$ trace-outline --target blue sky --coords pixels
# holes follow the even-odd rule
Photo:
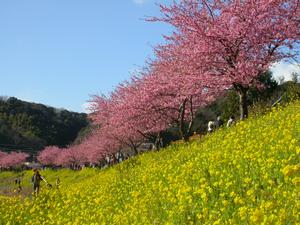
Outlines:
[[[95,94],[107,93],[113,90],[118,83],[129,78],[131,72],[144,65],[145,59],[152,55],[152,47],[163,41],[162,34],[170,33],[170,27],[161,23],[150,23],[143,20],[146,16],[154,16],[159,14],[159,9],[154,2],[169,3],[173,0],[121,0],[115,1],[105,0],[0,0],[0,95],[17,97],[24,100],[41,103],[57,107],[80,112],[84,111],[84,106],[90,95]],[[300,68],[280,63],[274,70],[275,74],[287,74]]]
[[[152,54],[152,47],[163,41],[162,35],[170,31],[170,27],[160,23],[145,22],[142,18],[159,14],[159,10],[153,0],[120,0],[116,1],[104,0],[90,0],[86,1],[80,0],[0,0],[0,7],[0,95],[13,96],[29,101],[42,103],[56,107],[77,111],[83,111],[83,106],[91,94],[109,93],[120,82],[128,78],[130,72],[144,65],[145,59]]]

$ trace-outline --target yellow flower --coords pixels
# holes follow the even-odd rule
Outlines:
[[[248,213],[247,207],[243,207],[239,208],[238,212],[241,219],[241,220],[245,220]]]
[[[263,215],[261,211],[257,209],[253,212],[253,213],[251,217],[250,218],[252,222],[257,223],[261,222],[263,219]]]
[[[297,186],[299,186],[300,184],[300,177],[295,177],[292,181],[293,184]]]
[[[296,165],[289,165],[284,168],[283,169],[282,171],[285,176],[291,176],[295,174],[295,173],[299,173],[300,171],[300,164]]]

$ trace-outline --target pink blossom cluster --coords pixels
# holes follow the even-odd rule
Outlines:
[[[140,144],[146,140],[171,126],[178,127],[182,139],[188,139],[196,110],[210,103],[229,89],[233,88],[240,96],[241,118],[247,117],[246,95],[249,88],[259,86],[259,76],[268,70],[272,64],[281,60],[287,60],[296,56],[299,49],[300,31],[300,0],[236,0],[232,1],[224,0],[194,0],[192,1],[175,1],[169,6],[160,5],[162,17],[149,19],[153,21],[162,21],[174,26],[174,32],[169,36],[165,36],[166,43],[154,48],[155,58],[147,61],[144,69],[136,74],[132,74],[131,80],[122,83],[107,96],[93,96],[90,101],[92,112],[90,116],[97,129],[79,145],[60,150],[55,147],[48,147],[39,155],[39,160],[45,164],[65,165],[90,162],[97,163],[107,155],[112,154],[124,148],[130,148],[136,151]]]
[[[112,144],[115,144],[110,142],[109,143],[108,139],[103,138],[99,133],[95,131],[92,135],[88,136],[83,142],[77,145],[72,145],[65,148],[61,148],[54,146],[49,146],[40,152],[37,157],[38,161],[44,165],[53,166],[58,166],[69,167],[83,165],[91,163],[95,164],[99,164],[106,156],[115,153],[109,150],[118,148]]]
[[[159,55],[164,57],[167,54],[174,58],[178,58],[180,62],[176,63],[182,68],[188,69],[191,73],[198,72],[203,79],[207,76],[214,76],[230,85],[240,96],[241,119],[247,116],[246,94],[250,87],[256,87],[259,83],[259,79],[260,75],[267,71],[271,65],[278,61],[290,59],[298,55],[299,51],[300,29],[300,6],[299,0],[249,0],[241,1],[215,0],[211,1],[203,0],[194,0],[192,1],[185,1],[175,2],[169,6],[160,5],[162,18],[152,18],[151,21],[162,21],[171,25],[175,28],[175,32],[166,38],[168,44],[159,49]],[[207,84],[216,85],[208,81]]]
[[[29,156],[29,154],[20,152],[12,152],[8,153],[1,151],[0,152],[0,168],[4,168],[6,169],[11,168],[22,165],[22,164],[26,162],[26,160]]]

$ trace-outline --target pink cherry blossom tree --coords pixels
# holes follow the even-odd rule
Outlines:
[[[5,151],[0,151],[0,168],[4,168],[5,160],[5,159],[8,154],[9,153],[3,152]]]
[[[198,60],[198,69],[203,72],[199,76],[210,74],[226,79],[238,93],[240,97],[240,114],[242,119],[248,116],[247,101],[247,92],[250,87],[259,85],[258,77],[267,70],[274,63],[284,59],[289,59],[295,56],[299,41],[299,17],[300,13],[299,0],[247,0],[243,1],[213,0],[210,1],[204,0],[185,1],[175,2],[169,6],[160,5],[162,16],[161,18],[153,18],[152,21],[162,21],[173,25],[176,31],[172,36],[166,38],[173,45],[181,46],[174,56],[180,55],[191,61]]]
[[[8,153],[0,152],[0,167],[3,168],[10,168],[14,167],[19,166],[26,162],[26,160],[29,156],[29,154],[20,152],[12,152]]]
[[[126,145],[136,149],[141,142],[152,134],[166,129],[171,126],[177,125],[183,138],[187,138],[191,128],[195,111],[200,107],[210,102],[224,90],[224,84],[219,80],[219,85],[209,85],[206,79],[204,83],[203,77],[195,76],[194,71],[176,64],[176,61],[161,55],[160,59],[152,62],[148,69],[138,76],[133,76],[130,82],[123,83],[112,93],[110,97],[100,96],[96,96],[91,100],[94,111],[91,116],[92,120],[99,125],[100,129],[110,136],[112,139],[116,139],[122,146]],[[184,122],[189,121],[188,129],[184,133]],[[212,83],[212,76],[207,77]]]
[[[62,151],[61,149],[56,146],[47,146],[45,149],[40,152],[39,153],[37,158],[39,162],[45,165],[55,165],[55,163],[59,155]]]

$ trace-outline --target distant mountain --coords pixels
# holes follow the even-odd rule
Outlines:
[[[26,102],[13,97],[0,97],[0,150],[4,150],[8,151],[13,150],[20,150],[26,152],[35,152],[48,145],[56,145],[62,147],[64,147],[73,142],[76,138],[79,132],[89,124],[86,113],[81,113],[71,112],[63,109],[59,109],[39,104]]]

